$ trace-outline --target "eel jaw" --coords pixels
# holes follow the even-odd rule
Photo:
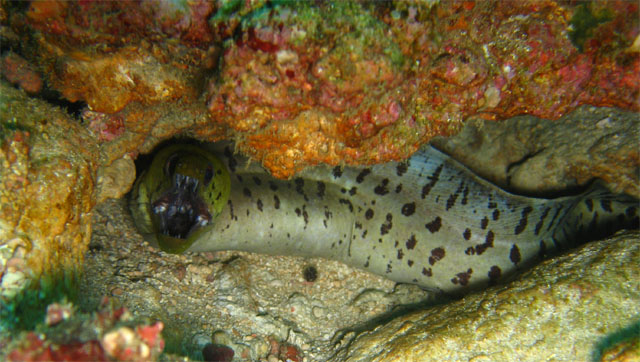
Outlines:
[[[209,224],[211,220],[211,215],[208,207],[206,203],[199,195],[197,191],[199,183],[197,179],[179,174],[175,174],[172,187],[166,191],[151,204],[153,213],[157,222],[158,232],[165,235],[175,238],[186,239],[196,230]]]

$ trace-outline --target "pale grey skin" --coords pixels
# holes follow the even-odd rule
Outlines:
[[[496,283],[539,260],[550,251],[565,247],[586,232],[600,228],[604,224],[638,224],[637,200],[626,196],[614,196],[598,186],[582,195],[552,199],[524,197],[508,193],[475,175],[465,167],[434,148],[427,146],[403,163],[393,162],[367,167],[316,167],[308,169],[288,181],[273,178],[258,164],[233,156],[230,147],[217,153],[231,173],[231,192],[228,203],[212,224],[212,229],[199,237],[187,250],[194,251],[240,250],[277,255],[296,255],[334,259],[402,283],[414,283],[428,289],[457,294]]]

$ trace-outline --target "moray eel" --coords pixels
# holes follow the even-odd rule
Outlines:
[[[194,145],[174,145],[158,152],[147,172],[141,175],[134,186],[130,207],[138,228],[148,239],[167,252],[238,250],[278,255],[298,255],[334,259],[402,283],[414,283],[428,289],[451,293],[461,293],[496,283],[529,266],[551,252],[569,247],[576,241],[602,231],[608,232],[625,227],[638,227],[638,200],[626,195],[614,195],[597,183],[583,194],[549,199],[519,196],[505,191],[477,176],[464,166],[429,145],[404,162],[393,162],[366,167],[335,167],[319,166],[306,169],[291,180],[276,180],[257,164],[235,157],[228,146],[216,154]]]
[[[136,181],[131,197],[131,210],[138,230],[154,243],[160,245],[164,251],[175,253],[184,252],[195,239],[205,231],[211,228],[213,220],[219,216],[229,196],[230,188],[229,172],[218,158],[200,147],[182,144],[166,147],[156,154],[148,170],[144,171]]]

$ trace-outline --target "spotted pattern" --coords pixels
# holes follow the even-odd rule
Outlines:
[[[325,183],[321,181],[318,181],[317,184],[317,195],[320,199],[324,198],[326,187]]]
[[[410,202],[412,203],[407,203],[402,206],[401,213],[405,216],[410,216],[414,214],[416,209],[416,203],[414,202]]]
[[[444,164],[440,164],[435,170],[432,175],[428,177],[429,181],[428,183],[423,186],[421,193],[421,198],[424,199],[428,196],[431,190],[436,184],[439,180],[440,173],[441,173],[444,167]]]
[[[429,257],[429,264],[433,266],[437,261],[442,260],[445,256],[445,249],[441,247],[436,248],[431,250],[431,254]]]
[[[290,254],[318,256],[339,260],[400,282],[419,284],[423,287],[448,292],[458,292],[497,283],[534,260],[570,244],[571,238],[579,232],[586,234],[606,224],[626,225],[638,221],[637,200],[626,197],[613,197],[597,187],[582,195],[553,199],[537,199],[510,194],[479,178],[458,163],[433,148],[427,147],[408,160],[360,168],[346,167],[318,167],[305,170],[290,181],[273,179],[257,165],[235,156],[228,147],[219,153],[235,181],[226,209],[213,224],[212,230],[194,243],[190,250],[210,250],[237,249],[275,254]]]
[[[513,244],[511,248],[509,258],[513,264],[518,264],[521,260],[521,254],[519,249],[517,245],[515,244]]]
[[[369,168],[365,168],[358,174],[356,178],[356,182],[360,184],[361,183],[364,181],[365,177],[371,173],[371,169]]]
[[[396,173],[398,177],[400,177],[404,175],[407,172],[409,164],[408,162],[401,162],[397,164],[396,169]]]
[[[494,284],[500,279],[502,272],[500,267],[496,265],[492,265],[488,273],[490,284]]]
[[[375,187],[374,192],[376,194],[381,196],[385,195],[389,193],[388,185],[389,183],[389,179],[386,178],[382,180],[380,184]]]
[[[407,240],[406,245],[407,250],[413,250],[417,244],[417,240],[415,235],[413,233],[410,238]]]
[[[454,278],[451,279],[451,281],[455,286],[455,284],[459,284],[462,286],[466,286],[469,284],[473,270],[470,268],[465,271],[456,274]]]
[[[435,233],[439,231],[442,225],[442,219],[438,216],[430,222],[426,224],[425,223],[425,227],[432,233]]]
[[[365,213],[365,217],[367,220],[371,220],[373,218],[374,214],[374,213],[373,209],[369,208],[370,209],[367,209]]]
[[[382,224],[380,227],[380,235],[382,236],[389,233],[393,225],[392,221],[393,217],[394,216],[390,213],[387,213],[386,218],[386,219]]]
[[[534,209],[530,206],[526,206],[526,207],[522,209],[522,215],[517,226],[515,228],[514,233],[517,235],[521,233],[525,230],[526,227],[528,222],[528,216],[533,210]]]

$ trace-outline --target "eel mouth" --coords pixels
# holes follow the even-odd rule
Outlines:
[[[175,238],[186,239],[196,230],[209,224],[211,220],[211,216],[206,202],[198,194],[199,181],[191,177],[179,174],[175,174],[172,187],[167,190],[151,204],[157,223],[159,233]]]

